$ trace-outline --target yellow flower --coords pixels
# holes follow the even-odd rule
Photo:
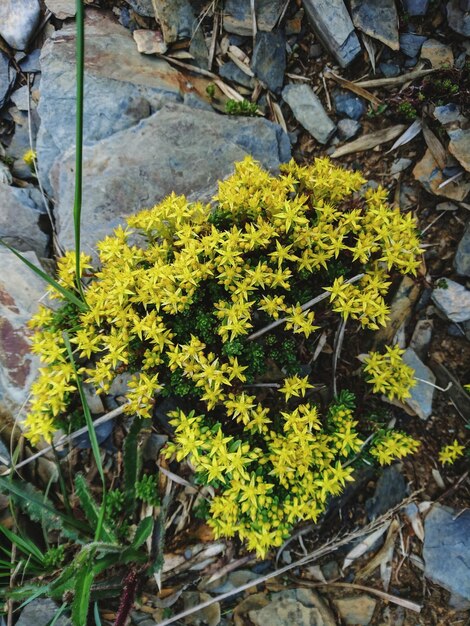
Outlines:
[[[442,448],[439,453],[439,460],[443,465],[448,464],[452,464],[460,457],[464,455],[465,450],[465,446],[459,444],[457,440],[455,439],[452,444],[447,445]]]

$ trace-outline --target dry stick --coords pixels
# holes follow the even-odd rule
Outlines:
[[[180,613],[158,623],[158,626],[166,626],[184,618],[212,605],[223,601],[237,594],[250,588],[264,583],[268,580],[275,578],[291,570],[316,560],[325,555],[335,551],[342,546],[363,535],[369,534],[381,526],[388,519],[392,517],[401,508],[412,501],[416,493],[414,493],[385,514],[371,522],[365,527],[344,536],[340,539],[327,541],[325,545],[296,561],[281,568],[250,581],[232,590],[211,598],[195,606],[185,610]],[[404,601],[408,604],[407,608],[418,612],[422,609],[420,605],[408,601]],[[386,599],[393,602],[396,598],[389,595]]]
[[[436,71],[438,71],[434,69],[424,69],[420,70],[417,70],[400,76],[389,78],[376,79],[360,81],[356,82],[355,84],[360,87],[369,88],[385,86],[389,86],[401,84],[427,75]]]
[[[333,381],[333,392],[336,397],[337,394],[337,385],[336,376],[337,366],[343,343],[345,331],[347,320],[347,318],[342,318],[335,337],[334,344],[334,349],[332,373]]]
[[[39,451],[28,458],[12,467],[0,474],[0,476],[7,475],[16,470],[27,465],[33,461],[45,455],[53,450],[53,446],[50,445]],[[98,426],[122,414],[125,410],[127,403],[126,403],[113,410],[97,419],[93,422],[94,426]],[[88,432],[88,428],[85,426],[72,433],[69,435],[61,437],[55,446],[56,450],[62,447],[67,443]]]
[[[275,321],[248,336],[247,340],[250,341],[256,339],[266,333],[269,332],[278,326],[288,321],[286,318],[282,318]],[[313,306],[318,303],[330,296],[329,291],[310,300],[301,306],[302,311],[305,311]],[[347,280],[344,284],[352,284],[364,277],[364,273],[361,273]]]

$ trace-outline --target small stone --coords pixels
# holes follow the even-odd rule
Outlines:
[[[285,38],[282,32],[280,30],[269,32],[258,32],[256,36],[256,40],[251,64],[251,68],[256,76],[269,90],[278,95],[281,91],[284,80],[284,75],[286,67],[286,45]]]
[[[156,461],[162,448],[168,441],[168,436],[155,433],[152,433],[148,439],[145,443],[143,453],[143,459],[149,461]]]
[[[23,609],[17,622],[16,621],[16,626],[42,626],[47,626],[52,621],[59,609],[59,607],[51,599],[45,598],[43,599],[36,599],[31,602]],[[61,616],[54,622],[55,626],[71,626],[70,620],[64,616]]]
[[[351,139],[355,137],[360,131],[362,127],[360,123],[353,119],[347,118],[343,118],[338,122],[337,129],[338,135],[341,140],[346,141]]]
[[[9,92],[15,81],[16,77],[16,72],[12,65],[10,67],[10,61],[8,56],[0,49],[0,110],[6,104]]]
[[[385,513],[401,502],[407,496],[407,486],[399,465],[392,465],[383,470],[377,482],[374,495],[366,501],[365,508],[370,521]]]
[[[38,47],[20,61],[19,65],[23,73],[38,73],[41,71],[39,62],[41,50]]]
[[[164,41],[161,33],[157,31],[153,31],[145,29],[137,29],[133,31],[133,37],[136,43],[138,52],[145,54],[163,54],[167,51],[168,47]]]
[[[29,40],[33,34],[39,22],[40,14],[40,6],[38,0],[3,0],[0,4],[0,34],[9,46],[17,50],[23,50],[27,47]]]
[[[470,319],[470,291],[460,284],[450,279],[446,278],[435,281],[437,286],[433,289],[432,299],[442,312],[453,322],[464,322]]]
[[[40,257],[46,256],[48,241],[48,236],[40,230],[39,223],[43,217],[43,208],[41,193],[33,187],[25,188],[18,188],[0,184],[0,205],[2,209],[0,213],[0,237],[13,247],[21,251],[33,251]]]
[[[397,76],[401,73],[401,69],[399,65],[395,63],[391,62],[383,62],[379,64],[379,70],[382,72],[383,76],[388,78]]]
[[[29,89],[27,85],[25,85],[14,91],[11,95],[10,99],[16,106],[20,111],[28,111],[28,107],[29,109],[32,104],[30,104],[30,100]]]
[[[74,17],[76,13],[76,0],[45,0],[46,7],[59,19],[62,20]]]
[[[460,107],[454,103],[448,103],[450,104],[435,107],[433,113],[434,116],[441,124],[446,125],[454,122],[459,123],[465,120],[465,117],[461,113]]]
[[[335,110],[339,115],[343,115],[357,121],[363,116],[366,110],[366,107],[363,99],[348,92],[337,92],[333,95]]]
[[[423,36],[411,33],[405,33],[400,36],[400,49],[407,57],[414,58],[418,56],[420,52],[422,46],[427,39],[425,36]]]
[[[452,68],[454,61],[454,56],[451,48],[448,46],[434,39],[429,39],[424,42],[421,48],[421,58],[430,61],[432,68],[438,69],[441,68]]]
[[[410,167],[413,162],[411,159],[407,158],[397,158],[399,159],[395,159],[393,163],[390,171],[391,175],[397,174],[406,170],[406,169]]]
[[[393,50],[399,50],[398,23],[398,16],[394,0],[368,0],[365,2],[362,0],[351,0],[352,21],[357,28],[369,36],[380,41]]]
[[[470,10],[461,8],[459,0],[450,0],[447,4],[446,10],[447,12],[447,19],[449,27],[456,32],[466,37],[470,37]]]
[[[347,67],[361,52],[361,46],[350,17],[343,0],[303,0],[303,6],[305,10],[311,26],[320,40],[323,44],[337,60],[341,67]]]
[[[0,186],[3,185],[11,185],[13,181],[12,173],[11,173],[9,168],[4,162],[0,161]]]
[[[309,58],[316,58],[320,57],[323,53],[324,52],[323,48],[320,44],[316,43],[310,46],[309,51]]]
[[[334,602],[342,618],[347,625],[362,626],[368,626],[372,619],[377,602],[369,596],[362,594],[358,596],[349,596],[335,599]]]
[[[459,511],[435,503],[425,518],[425,537],[423,549],[423,555],[425,563],[425,575],[451,592],[457,594],[468,601],[470,597],[470,565],[468,561],[468,555],[470,551],[470,510]]]
[[[470,191],[470,181],[463,176],[456,181],[448,184],[441,188],[440,185],[445,179],[430,150],[427,149],[424,156],[416,165],[413,170],[413,174],[416,180],[420,182],[427,191],[438,196],[443,196],[459,202],[463,202]]]
[[[433,386],[436,380],[435,376],[431,370],[424,364],[412,348],[408,348],[403,355],[403,361],[414,370],[416,378],[422,380],[417,380],[416,385],[410,389],[411,396],[404,402],[417,414],[419,418],[425,420],[431,415],[434,392],[435,390]]]
[[[423,16],[427,13],[429,6],[430,0],[402,0],[405,12],[411,17],[419,16]]]
[[[223,22],[224,28],[227,32],[237,34],[243,36],[253,36],[253,19],[251,6],[251,0],[226,0],[224,4],[224,14]],[[256,0],[255,6],[257,30],[265,32],[270,32],[275,26],[281,14],[284,7],[284,0]]]
[[[443,202],[436,205],[435,210],[438,211],[454,211],[458,210],[458,206],[456,204],[446,201],[448,202]]]
[[[463,276],[470,277],[470,224],[467,224],[464,234],[462,238],[459,243],[454,260],[454,266],[458,274]]]
[[[297,35],[301,33],[302,27],[302,21],[304,13],[303,9],[300,9],[291,19],[287,20],[286,27],[286,36]]]
[[[466,170],[470,172],[470,129],[464,130],[458,129],[456,130],[448,131],[448,133],[450,140],[448,147],[449,151]]]
[[[424,319],[417,322],[411,338],[409,346],[418,356],[423,361],[426,359],[433,332],[433,320]]]
[[[332,120],[328,116],[325,111],[320,100],[310,86],[303,84],[297,85],[292,84],[285,87],[282,93],[283,100],[290,106],[295,117],[304,128],[319,142],[323,144],[327,143],[335,131],[335,126]]]
[[[155,17],[155,13],[153,5],[152,0],[125,0],[137,14],[146,17]]]
[[[232,61],[228,61],[222,65],[219,69],[219,75],[223,78],[237,83],[247,88],[253,88],[254,81],[252,77],[248,75],[241,69]]]
[[[319,605],[316,595],[309,590],[305,589],[292,589],[272,594],[270,603],[260,609],[248,611],[248,617],[255,626],[286,626],[286,624],[291,624],[297,626],[335,626],[336,622],[330,612],[321,605]]]

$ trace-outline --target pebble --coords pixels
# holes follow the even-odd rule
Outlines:
[[[415,386],[410,389],[411,396],[404,402],[417,414],[420,419],[425,420],[432,414],[432,407],[435,388],[433,386],[436,380],[435,376],[431,370],[424,364],[416,353],[412,348],[408,348],[403,355],[403,361],[415,371],[415,375],[418,380]]]
[[[454,211],[458,210],[458,206],[455,204],[451,202],[443,202],[438,204],[437,204],[435,208],[436,211]]]
[[[276,95],[280,94],[284,80],[284,76],[286,68],[286,46],[285,37],[281,30],[269,32],[257,32],[256,39],[251,64],[251,69],[259,80],[271,91]]]
[[[417,322],[411,338],[409,346],[423,362],[427,357],[428,351],[432,336],[433,328],[433,320],[424,319]]]
[[[427,13],[429,6],[430,0],[402,0],[404,7],[405,12],[411,17],[419,16],[423,16]]]
[[[319,143],[326,144],[333,134],[336,128],[333,122],[326,113],[320,100],[310,86],[303,84],[292,84],[286,86],[281,94],[284,100],[290,107],[295,117],[299,122]]]
[[[448,24],[451,29],[465,37],[470,37],[470,9],[462,9],[460,5],[461,0],[451,0],[446,4],[447,20]]]
[[[463,177],[454,183],[450,183],[440,189],[440,185],[445,179],[429,148],[427,149],[423,157],[415,166],[413,170],[413,175],[423,186],[427,191],[435,195],[445,197],[462,203],[470,191],[470,182]]]
[[[360,30],[369,36],[380,41],[393,50],[399,50],[398,20],[398,16],[394,0],[366,0],[350,0],[352,19],[355,26]]]
[[[323,53],[323,49],[321,45],[317,43],[310,45],[309,52],[309,58],[319,58]]]
[[[363,116],[366,111],[366,107],[363,99],[348,92],[337,92],[333,94],[333,96],[335,109],[337,113],[357,121]]]
[[[431,67],[436,69],[445,68],[452,68],[454,61],[454,56],[451,47],[440,42],[434,39],[429,39],[424,42],[421,48],[421,58],[430,61]]]
[[[241,69],[232,61],[228,61],[219,68],[218,72],[221,77],[234,82],[243,86],[247,88],[253,88],[254,81],[252,77],[248,75]]]
[[[43,626],[48,626],[55,616],[59,608],[53,600],[46,598],[40,598],[32,601],[22,610],[18,620],[16,626]],[[71,621],[63,615],[54,622],[55,626],[71,626]]]
[[[460,108],[457,104],[453,103],[448,104],[435,107],[433,113],[434,117],[442,124],[445,125],[456,122],[461,122],[465,120],[465,116],[462,116]]]
[[[45,0],[46,7],[59,19],[62,20],[69,18],[74,17],[76,13],[76,0]]]
[[[383,62],[379,64],[379,70],[382,72],[383,76],[388,78],[397,76],[401,73],[401,69],[399,65],[395,63],[391,62]]]
[[[38,0],[3,0],[0,4],[0,34],[9,46],[17,50],[23,50],[27,48],[30,39],[39,23],[40,13],[40,6]]]
[[[470,291],[460,284],[450,279],[446,278],[435,281],[436,286],[433,290],[432,296],[432,300],[447,317],[450,320],[457,323],[466,321],[470,319]]]
[[[338,135],[341,140],[346,141],[352,139],[357,136],[360,131],[362,127],[360,123],[353,119],[348,118],[344,118],[339,121],[337,125],[337,129]]]
[[[448,147],[449,151],[466,170],[470,173],[470,129],[465,130],[459,129],[454,130],[449,130],[448,133],[450,140]]]
[[[405,33],[400,36],[399,40],[400,42],[400,49],[407,57],[414,58],[418,56],[420,52],[422,46],[427,39],[425,36],[423,36],[411,33]]]
[[[425,537],[423,549],[423,555],[425,563],[425,575],[434,582],[439,584],[451,592],[465,599],[470,601],[470,565],[467,558],[470,551],[470,510],[458,511],[435,503],[425,518]]]
[[[365,507],[369,520],[372,520],[385,513],[402,501],[407,496],[407,486],[399,465],[395,464],[388,467],[383,470],[377,482],[374,494],[372,497],[366,500]]]
[[[126,1],[136,13],[144,17],[155,17],[155,13],[153,5],[152,0],[126,0]]]
[[[454,260],[454,266],[458,274],[462,276],[470,277],[470,223],[468,223],[463,236],[459,243]]]
[[[19,65],[23,73],[40,73],[40,62],[39,62],[41,50],[38,48],[36,48],[20,61]]]
[[[372,619],[377,603],[377,601],[365,594],[361,594],[356,596],[343,596],[345,597],[335,599],[334,602],[342,619],[346,625],[357,626],[368,626]]]
[[[164,54],[167,50],[168,46],[163,40],[162,34],[158,31],[153,31],[145,29],[137,29],[131,32],[136,43],[138,52],[145,54]]]
[[[394,160],[391,167],[390,174],[392,175],[397,174],[404,171],[411,166],[413,162],[412,159],[406,158],[399,158]]]
[[[321,600],[320,604],[317,594],[310,590],[301,588],[299,589],[290,589],[271,594],[271,602],[265,606],[259,609],[249,611],[248,616],[251,622],[256,626],[286,626],[286,624],[291,624],[297,626],[336,626],[336,622],[331,613]]]

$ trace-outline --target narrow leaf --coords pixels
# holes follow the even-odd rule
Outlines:
[[[150,516],[143,519],[139,524],[137,528],[131,545],[135,549],[140,548],[150,536],[152,532],[154,522],[153,518]]]
[[[89,608],[91,588],[94,576],[93,571],[87,564],[77,573],[76,579],[75,596],[72,605],[72,622],[74,626],[83,626],[87,623],[87,619]]]
[[[126,511],[133,513],[135,509],[136,499],[136,490],[135,486],[140,476],[142,464],[142,455],[138,436],[143,426],[144,419],[135,418],[129,430],[129,432],[124,442],[123,451],[124,487],[125,500],[124,505]]]

